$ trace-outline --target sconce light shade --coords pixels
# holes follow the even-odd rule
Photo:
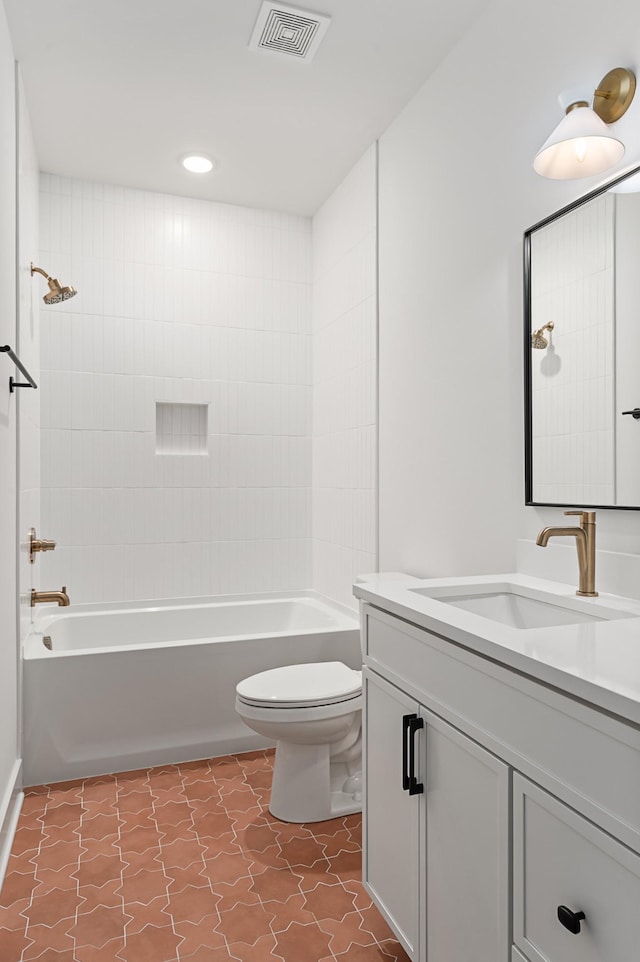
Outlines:
[[[576,179],[601,173],[620,161],[625,153],[624,143],[612,136],[607,126],[586,103],[581,103],[571,108],[535,156],[533,165],[536,172],[545,177],[553,179]]]
[[[601,173],[619,162],[625,154],[625,145],[610,133],[607,125],[615,122],[623,116],[633,100],[636,84],[634,74],[626,68],[613,68],[602,80],[594,93],[593,110],[585,99],[574,102],[567,107],[565,116],[535,156],[533,164],[535,171],[542,176],[553,179],[576,179]]]

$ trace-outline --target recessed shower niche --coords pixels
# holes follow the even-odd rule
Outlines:
[[[207,444],[208,404],[199,404],[156,402],[156,454],[169,455],[204,455],[208,453]]]

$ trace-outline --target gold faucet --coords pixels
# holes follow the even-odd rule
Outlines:
[[[32,607],[39,603],[50,603],[55,602],[60,606],[70,606],[70,599],[66,592],[66,586],[63,586],[61,591],[46,591],[38,592],[34,589],[31,590],[31,601],[30,603]]]
[[[563,527],[548,526],[542,529],[539,533],[536,541],[537,545],[545,547],[551,537],[557,537],[570,536],[575,538],[578,558],[579,572],[579,585],[576,595],[593,597],[599,595],[595,588],[595,550],[596,528],[596,515],[595,511],[572,510],[564,512],[565,516],[579,516],[581,520],[579,526]]]

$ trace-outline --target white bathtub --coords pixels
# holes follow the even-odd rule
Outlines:
[[[234,710],[236,682],[251,674],[290,663],[339,660],[357,669],[361,663],[357,615],[312,593],[237,599],[210,599],[188,604],[151,603],[147,606],[83,606],[39,609],[24,648],[25,784],[30,785],[252,750],[268,744],[240,721]],[[51,639],[52,651],[44,645],[45,636]]]

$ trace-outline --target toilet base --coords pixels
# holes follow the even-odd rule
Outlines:
[[[303,745],[287,742],[277,742],[269,812],[275,817],[284,822],[298,823],[322,821],[362,811],[360,788],[360,761],[332,761],[329,745]]]

